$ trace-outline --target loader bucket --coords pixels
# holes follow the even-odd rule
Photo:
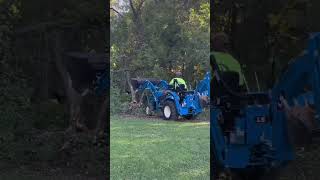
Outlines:
[[[149,81],[156,86],[162,81],[157,79],[151,78],[133,78],[131,79],[131,83],[132,85],[134,90],[135,90],[146,81]]]

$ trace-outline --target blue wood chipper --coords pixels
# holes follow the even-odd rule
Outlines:
[[[203,80],[199,82],[195,90],[190,90],[188,91],[184,85],[179,85],[175,80],[174,85],[169,85],[166,80],[144,79],[132,79],[132,83],[134,88],[136,92],[139,96],[140,101],[144,106],[146,114],[150,115],[161,110],[163,119],[168,120],[176,120],[180,117],[191,119],[195,117],[203,111],[203,107],[209,102],[210,84],[210,74],[211,73],[207,72]]]
[[[211,131],[211,171],[214,179],[261,179],[259,178],[274,179],[268,177],[294,159],[295,151],[295,142],[303,136],[310,138],[314,137],[319,128],[320,102],[320,33],[312,33],[307,49],[297,58],[290,63],[287,69],[278,80],[270,91],[266,92],[251,93],[239,91],[239,77],[231,72],[220,72],[213,55],[210,59],[214,74],[211,84],[211,115],[210,119]],[[292,134],[292,126],[293,122],[288,113],[296,107],[300,108],[307,107],[313,110],[313,115],[312,119],[304,120],[304,116],[298,117],[297,124],[303,133],[297,134]],[[309,125],[312,120],[313,126]]]

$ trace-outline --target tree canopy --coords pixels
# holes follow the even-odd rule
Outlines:
[[[253,72],[257,72],[264,87],[271,85],[273,80],[280,75],[282,70],[286,65],[290,59],[294,58],[299,55],[305,46],[305,41],[311,32],[315,32],[320,30],[319,24],[316,22],[320,14],[318,10],[320,5],[318,1],[314,0],[267,0],[263,1],[249,0],[232,1],[232,0],[215,0],[210,2],[213,6],[213,18],[211,26],[212,34],[223,31],[229,35],[231,40],[231,52],[243,65],[249,82],[255,83]]]
[[[121,89],[128,88],[127,78],[136,77],[152,77],[169,81],[174,75],[174,71],[180,70],[189,84],[194,86],[195,82],[203,77],[204,72],[209,70],[209,35],[210,30],[209,26],[210,8],[208,0],[193,1],[167,0],[153,0],[149,1],[139,0],[127,0],[125,1],[111,1],[111,71],[113,75],[112,82],[115,87]]]
[[[105,148],[99,145],[107,146],[105,142],[100,142],[101,138],[96,138],[95,146],[91,141],[95,138],[88,133],[68,131],[69,127],[75,124],[70,121],[74,115],[84,109],[91,111],[94,115],[101,116],[104,122],[108,121],[103,113],[93,111],[102,107],[106,112],[108,101],[98,102],[87,97],[82,99],[80,94],[75,89],[75,78],[69,92],[64,85],[70,74],[66,73],[66,66],[71,58],[67,58],[65,54],[71,51],[86,54],[90,52],[95,52],[106,55],[108,48],[106,42],[106,18],[108,10],[104,1],[70,0],[32,0],[28,1],[18,0],[0,0],[0,118],[0,160],[6,170],[16,169],[18,174],[21,169],[20,165],[23,164],[29,167],[38,163],[47,165],[48,169],[54,168],[52,162],[61,161],[60,167],[66,171],[60,174],[69,173],[65,164],[78,172],[75,173],[85,177],[85,172],[95,173],[96,179],[104,175],[107,170],[104,165],[107,160]],[[91,114],[88,119],[81,113],[80,118],[93,122]],[[87,162],[86,167],[79,167],[79,161]],[[82,141],[76,151],[72,151],[75,144],[79,144],[79,140]],[[78,157],[85,157],[84,153],[91,156],[85,160]],[[62,153],[71,152],[66,158]],[[108,137],[103,131],[104,140]],[[3,179],[3,173],[0,173],[0,179]],[[103,124],[95,123],[99,126],[104,127]],[[71,69],[79,68],[73,65]],[[92,170],[87,170],[90,165]],[[35,170],[30,170],[32,175]],[[74,163],[72,159],[78,159]],[[100,103],[100,107],[96,106]]]

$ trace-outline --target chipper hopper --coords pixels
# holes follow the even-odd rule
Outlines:
[[[167,81],[163,80],[151,79],[138,79],[136,78],[131,80],[132,85],[138,96],[138,98],[145,108],[145,114],[150,115],[161,111],[162,117],[166,120],[175,120],[181,117],[188,119],[191,119],[195,117],[203,111],[203,107],[207,104],[209,100],[210,84],[210,73],[207,73],[204,79],[200,82],[195,90],[188,90],[183,86],[179,86],[176,81],[174,85],[169,85]]]
[[[269,176],[295,158],[295,147],[304,146],[307,144],[297,144],[301,138],[309,138],[311,141],[319,131],[320,99],[320,33],[316,33],[311,35],[308,46],[304,53],[290,63],[287,69],[275,84],[273,88],[266,92],[260,92],[254,93],[242,92],[236,87],[239,82],[231,80],[227,78],[235,75],[220,72],[213,55],[211,61],[215,76],[211,84],[213,88],[211,92],[211,131],[211,166],[215,179],[219,179],[228,176],[232,179],[275,179]]]

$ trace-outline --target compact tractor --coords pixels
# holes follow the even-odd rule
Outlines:
[[[169,85],[167,81],[163,80],[147,79],[132,79],[132,84],[136,92],[139,96],[140,101],[144,106],[146,115],[151,115],[157,112],[162,112],[163,119],[168,120],[176,120],[181,117],[188,119],[192,119],[194,118],[203,111],[203,107],[209,103],[210,83],[210,73],[208,72],[205,76],[203,80],[199,82],[195,90],[187,90],[184,85],[180,85],[175,80],[173,85]]]
[[[286,165],[295,158],[295,148],[297,144],[302,138],[312,140],[319,131],[320,99],[320,33],[313,33],[310,38],[307,48],[302,54],[291,62],[286,70],[274,85],[268,92],[264,92],[250,93],[241,91],[239,87],[239,75],[232,72],[221,72],[213,55],[210,60],[213,71],[213,76],[211,84],[210,112],[211,152],[211,171],[214,179],[258,179],[267,177]],[[307,116],[302,113],[295,113],[302,109],[309,112],[312,116]],[[300,129],[300,134],[294,134],[296,128]]]

